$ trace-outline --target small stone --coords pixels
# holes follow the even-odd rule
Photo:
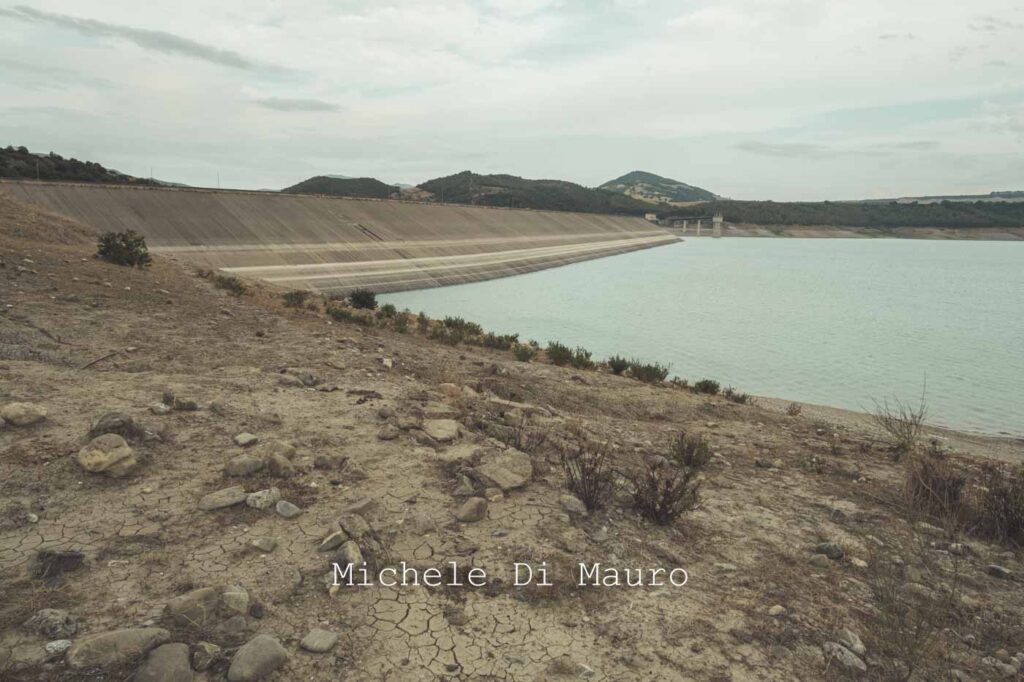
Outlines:
[[[847,648],[835,642],[827,642],[822,646],[827,657],[837,661],[846,668],[853,669],[863,672],[867,671],[867,666],[860,658]]]
[[[89,668],[107,668],[126,664],[139,657],[155,647],[168,641],[170,634],[165,628],[131,628],[98,633],[84,637],[75,642],[66,652],[66,663],[73,671]]]
[[[474,497],[465,501],[459,508],[456,514],[457,520],[465,523],[481,521],[486,515],[488,504],[486,499],[478,497]]]
[[[206,511],[210,511],[228,507],[245,502],[247,498],[247,494],[241,486],[233,486],[206,495],[198,502],[198,509]]]
[[[91,473],[101,473],[111,477],[118,478],[128,475],[137,467],[138,463],[131,448],[121,435],[111,433],[107,433],[94,438],[90,443],[80,450],[77,456],[77,461],[82,468]]]
[[[277,639],[269,635],[263,634],[254,637],[245,644],[236,652],[229,669],[227,678],[229,682],[253,682],[263,679],[279,668],[286,662],[288,657],[287,652]]]
[[[773,617],[777,617],[783,615],[786,611],[785,607],[781,605],[776,604],[768,609],[768,615]]]
[[[868,568],[868,563],[865,561],[856,557],[850,557],[850,564],[859,569],[864,569]]]
[[[763,468],[768,469],[776,467],[772,462],[758,457],[755,461],[755,466],[759,468]]]
[[[832,565],[832,561],[826,554],[814,554],[809,558],[809,563],[813,566],[820,568],[828,568]]]
[[[132,678],[133,682],[192,682],[193,674],[190,664],[188,646],[183,643],[171,643],[162,645],[152,650],[149,655]]]
[[[221,591],[213,587],[203,587],[179,595],[169,600],[164,609],[164,616],[171,622],[180,626],[196,626],[200,627],[215,620],[221,597]]]
[[[266,465],[269,472],[275,476],[285,478],[293,476],[296,472],[295,467],[289,459],[281,454],[274,453],[266,457]]]
[[[994,564],[986,565],[986,573],[991,576],[1002,579],[1010,579],[1012,576],[1012,571],[1002,566]]]
[[[364,563],[364,559],[357,543],[350,540],[342,544],[342,545],[335,557],[335,562],[343,568],[350,565],[359,567]]]
[[[75,635],[78,629],[77,620],[66,611],[61,609],[42,609],[34,614],[24,625],[29,628],[48,638],[55,639],[63,639]]]
[[[201,672],[209,669],[220,656],[222,650],[220,646],[206,641],[202,641],[197,644],[192,656],[192,665],[195,670]]]
[[[305,385],[301,379],[291,374],[282,374],[278,376],[278,382],[281,386],[290,387],[304,387]]]
[[[337,531],[330,534],[322,540],[318,547],[318,551],[323,552],[330,551],[338,547],[350,539],[348,535],[344,530],[340,531]]]
[[[253,445],[258,442],[259,438],[255,434],[244,432],[235,436],[234,439],[235,444],[241,447],[247,447]]]
[[[501,489],[496,487],[489,487],[484,490],[483,496],[490,502],[498,502],[504,499],[505,496]]]
[[[237,477],[251,475],[263,469],[265,464],[264,460],[258,457],[248,454],[241,454],[230,459],[224,468],[225,475],[232,477]]]
[[[571,514],[582,516],[586,516],[588,512],[586,505],[578,498],[570,494],[562,494],[560,497],[560,504],[563,510]]]
[[[258,491],[248,494],[246,498],[246,505],[255,509],[265,510],[277,504],[281,499],[281,494],[279,488],[273,487],[271,488]]]
[[[34,403],[24,402],[15,402],[4,405],[0,410],[0,417],[6,422],[14,426],[22,427],[31,425],[39,422],[43,420],[47,417],[48,413],[45,407]]]
[[[316,469],[331,470],[341,468],[347,460],[344,456],[331,454],[318,454],[314,456],[313,464]]]
[[[154,403],[149,405],[148,409],[152,414],[160,416],[168,414],[171,412],[172,408],[166,404],[162,403]]]
[[[396,440],[400,435],[400,431],[395,425],[388,424],[380,429],[377,436],[379,440],[386,441]]]
[[[292,503],[282,499],[281,501],[277,502],[276,509],[277,513],[284,518],[289,519],[296,517],[302,513],[301,509]]]
[[[248,592],[241,586],[235,585],[224,590],[221,596],[222,601],[224,605],[228,610],[238,614],[244,615],[248,613],[250,598]]]
[[[840,644],[859,656],[863,656],[866,652],[866,648],[859,636],[854,632],[847,628],[843,628],[839,633],[837,639]]]
[[[330,650],[337,644],[339,637],[337,633],[332,632],[318,628],[312,630],[301,640],[300,645],[304,650],[314,653],[324,653]]]
[[[271,537],[259,537],[251,540],[250,545],[259,551],[266,553],[274,552],[278,544],[278,539]]]
[[[65,653],[72,645],[72,641],[68,639],[61,639],[48,642],[44,647],[45,651],[49,654],[54,656]]]
[[[422,429],[429,437],[436,441],[443,443],[448,443],[457,439],[460,431],[460,426],[458,422],[452,419],[431,419],[423,422]]]
[[[385,420],[393,418],[397,414],[394,408],[390,406],[383,406],[378,409],[377,414],[378,418]]]
[[[460,474],[456,487],[452,494],[461,497],[474,495],[475,491],[475,488],[472,482],[467,476]]]

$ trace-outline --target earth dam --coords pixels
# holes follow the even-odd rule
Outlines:
[[[101,232],[132,230],[144,235],[151,251],[202,267],[220,270],[241,277],[262,280],[284,288],[339,293],[362,287],[384,293],[488,280],[678,242],[678,238],[638,217],[373,199],[364,199],[228,190],[168,188],[19,181],[3,181],[0,189],[15,199],[69,217]]]

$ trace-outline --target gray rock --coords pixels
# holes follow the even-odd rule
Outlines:
[[[368,536],[372,534],[372,528],[365,518],[359,514],[349,513],[344,513],[339,515],[338,520],[338,524],[342,530],[346,532],[350,538],[357,540]]]
[[[559,499],[562,509],[568,513],[580,516],[586,516],[588,512],[586,505],[581,500],[575,496],[570,494],[562,494]]]
[[[279,453],[270,453],[265,460],[268,471],[273,475],[279,477],[292,477],[296,472],[295,467],[287,457]]]
[[[173,410],[169,405],[162,403],[154,403],[149,405],[148,409],[152,414],[160,416],[168,414]]]
[[[463,496],[470,496],[475,493],[475,489],[471,480],[467,476],[459,474],[458,483],[453,493],[456,496],[462,497]]]
[[[985,567],[986,573],[991,576],[1002,579],[1010,579],[1012,576],[1012,571],[999,565],[991,564]]]
[[[288,657],[287,652],[277,639],[269,635],[263,634],[254,637],[241,647],[236,653],[230,665],[227,678],[229,682],[253,682],[263,679],[279,668],[286,662]]]
[[[456,517],[458,521],[466,523],[479,521],[485,518],[488,506],[488,500],[478,497],[474,497],[465,501],[457,510]]]
[[[866,648],[857,634],[848,628],[843,628],[839,633],[837,639],[840,644],[848,649],[858,656],[863,656],[866,652]]]
[[[77,454],[77,461],[82,468],[91,473],[101,473],[111,477],[118,478],[128,475],[137,467],[138,463],[131,448],[122,436],[112,433],[108,433],[96,437]]]
[[[335,557],[335,562],[343,568],[349,565],[357,567],[361,566],[364,562],[363,556],[357,543],[351,540],[342,544],[342,545]]]
[[[71,640],[67,639],[58,639],[60,640],[49,641],[44,647],[47,654],[55,656],[62,654],[68,650],[73,644]]]
[[[809,563],[813,566],[820,568],[828,568],[832,566],[832,561],[826,554],[813,554],[809,559]]]
[[[93,422],[90,429],[89,436],[93,438],[106,434],[116,434],[125,437],[131,437],[137,434],[141,431],[136,425],[132,416],[124,412],[110,412],[102,415]]]
[[[279,515],[287,519],[290,519],[296,517],[302,513],[302,510],[292,503],[285,500],[282,500],[276,503],[276,510]]]
[[[344,530],[331,533],[322,540],[318,547],[318,551],[322,552],[331,551],[350,539],[348,534]]]
[[[221,596],[223,604],[228,611],[238,614],[245,615],[248,613],[250,601],[249,593],[241,586],[236,585],[226,588],[223,592]]]
[[[460,430],[460,426],[458,422],[452,419],[431,419],[424,421],[421,428],[429,437],[436,441],[443,443],[448,443],[452,442],[458,438]]]
[[[258,491],[248,494],[246,498],[246,505],[255,509],[265,510],[277,504],[281,499],[281,494],[279,488],[273,487],[271,488]]]
[[[199,501],[198,506],[199,510],[210,511],[220,509],[235,505],[246,501],[247,495],[242,486],[233,486],[206,495]]]
[[[271,537],[257,537],[250,540],[250,545],[261,552],[268,553],[273,552],[276,548],[278,544],[278,539]]]
[[[300,646],[305,650],[314,653],[324,653],[330,650],[337,644],[339,637],[337,633],[332,632],[318,628],[313,628],[301,641]]]
[[[205,587],[196,589],[173,598],[165,604],[164,615],[173,623],[180,626],[201,627],[217,619],[217,611],[220,604],[222,591],[214,587]]]
[[[235,435],[234,440],[235,444],[241,447],[247,447],[253,445],[258,442],[259,439],[256,435],[246,432]]]
[[[832,560],[838,560],[843,558],[844,554],[843,548],[837,542],[824,542],[819,544],[814,548],[814,552],[818,554],[823,554]]]
[[[831,659],[836,661],[846,668],[864,672],[867,670],[867,666],[860,658],[847,648],[835,642],[827,642],[822,646],[826,656]]]
[[[222,649],[218,645],[208,642],[203,641],[198,643],[192,655],[192,666],[197,671],[204,671],[211,667],[216,660],[220,657]]]
[[[152,650],[133,678],[133,682],[191,682],[194,677],[190,666],[188,645],[181,643],[170,643],[158,647]]]
[[[472,470],[474,475],[483,481],[485,485],[492,485],[500,488],[504,493],[527,485],[532,476],[532,463],[528,455],[517,450],[510,449],[497,454],[493,453],[484,456],[482,464]]]
[[[59,609],[42,609],[34,614],[26,623],[27,627],[44,636],[53,639],[66,639],[76,634],[78,627],[77,620],[66,611]]]
[[[388,424],[380,429],[377,436],[379,440],[385,441],[389,441],[397,439],[401,433],[397,427],[390,424]]]
[[[234,477],[251,475],[258,472],[263,469],[265,464],[263,459],[249,454],[243,454],[234,457],[229,460],[224,468],[225,475]]]
[[[167,642],[170,636],[169,632],[162,628],[148,627],[150,628],[130,628],[99,633],[81,638],[68,649],[66,655],[67,665],[74,670],[80,670],[86,668],[106,668],[123,665],[136,659],[155,647]]]
[[[45,407],[37,404],[25,402],[15,402],[4,405],[0,410],[0,417],[4,421],[14,426],[22,427],[32,425],[45,419],[48,413]]]

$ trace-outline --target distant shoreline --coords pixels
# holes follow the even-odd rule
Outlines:
[[[868,238],[991,241],[1024,241],[1024,228],[988,227],[964,228],[922,227],[873,228],[867,227],[846,227],[822,225],[809,226],[794,225],[727,224],[723,230],[722,237],[839,238]],[[694,225],[690,225],[686,233],[682,234],[680,229],[666,228],[669,232],[687,239],[696,237]],[[710,226],[702,228],[701,238],[712,238]]]

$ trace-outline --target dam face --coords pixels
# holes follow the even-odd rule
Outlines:
[[[0,188],[13,198],[67,216],[101,232],[131,229],[145,236],[151,252],[245,277],[263,280],[284,288],[342,292],[362,286],[382,293],[491,279],[675,242],[679,239],[638,217],[381,200],[238,191],[5,181]]]

